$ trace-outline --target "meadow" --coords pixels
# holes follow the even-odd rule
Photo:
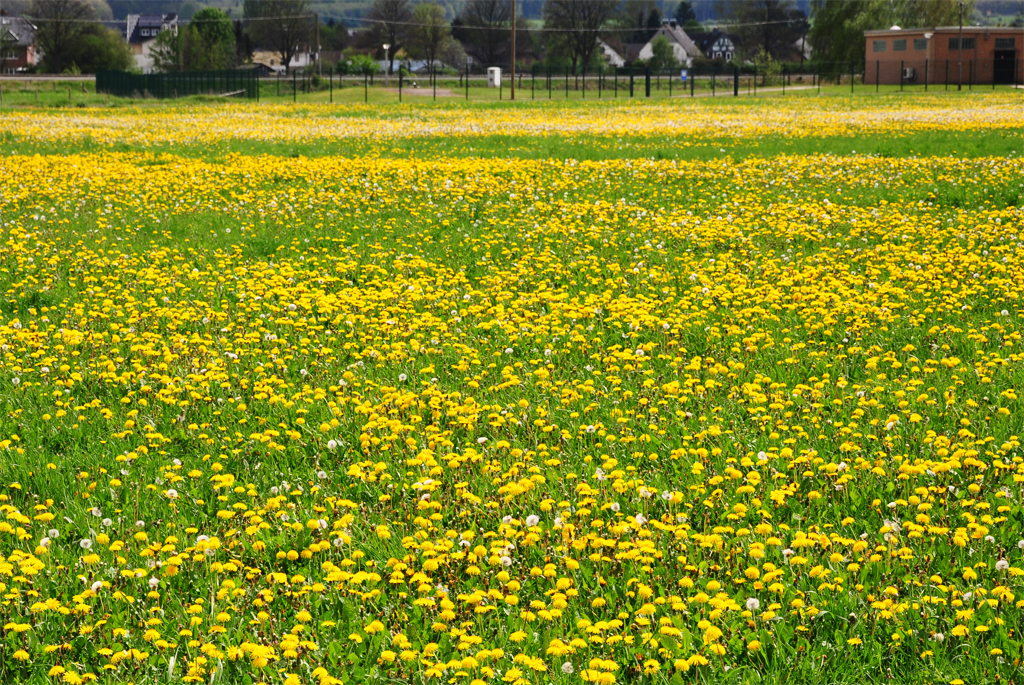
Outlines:
[[[1024,678],[1024,499],[1022,299],[1024,292],[1024,119],[1019,92],[745,101],[366,105],[209,104],[7,109],[0,123],[0,681],[37,683],[650,683],[1020,683]]]

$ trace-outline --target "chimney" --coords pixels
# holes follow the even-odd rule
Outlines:
[[[677,28],[677,22],[675,18],[674,18],[670,20],[670,25],[673,29]]]

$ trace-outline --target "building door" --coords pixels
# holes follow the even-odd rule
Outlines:
[[[1014,84],[1016,75],[1016,51],[1012,49],[995,50],[994,68],[993,73],[994,83],[999,84]]]

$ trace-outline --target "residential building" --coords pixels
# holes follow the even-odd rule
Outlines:
[[[965,87],[976,84],[1024,84],[1024,32],[1021,28],[1003,27],[962,27],[963,42],[961,51],[960,27],[948,27],[902,29],[896,26],[888,30],[865,31],[866,49],[865,84],[898,84],[902,83],[939,85],[963,83]]]
[[[653,41],[662,36],[666,37],[672,47],[674,56],[679,63],[688,67],[692,65],[693,60],[701,56],[701,50],[678,24],[675,19],[666,19],[650,40],[642,46],[635,58],[642,60],[649,60],[653,55]]]
[[[722,59],[729,63],[736,57],[738,41],[736,37],[726,33],[717,28],[707,32],[695,32],[687,34],[705,57],[709,59]]]
[[[598,39],[598,48],[603,56],[608,66],[615,67],[620,67],[625,66],[626,62],[622,55],[611,46],[603,40]]]
[[[136,66],[145,73],[151,73],[153,69],[153,60],[151,52],[160,33],[164,31],[172,31],[176,33],[178,29],[178,19],[176,14],[146,15],[128,14],[125,29],[125,36],[135,60]]]
[[[13,74],[25,71],[35,66],[41,56],[35,49],[35,35],[36,27],[28,20],[22,17],[17,17],[2,15],[0,19],[0,73],[7,74]]]
[[[253,62],[266,67],[275,72],[286,73],[285,67],[282,63],[280,53],[272,51],[258,49],[253,52]],[[316,52],[307,49],[301,49],[293,55],[288,66],[288,71],[299,69],[301,71],[307,67],[316,63]]]

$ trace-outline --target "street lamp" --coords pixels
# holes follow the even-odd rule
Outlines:
[[[384,43],[383,47],[385,51],[385,84],[387,88],[389,84],[390,63],[389,56],[389,50],[391,46],[389,43]]]

